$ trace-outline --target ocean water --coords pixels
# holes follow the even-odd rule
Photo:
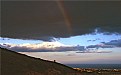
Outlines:
[[[90,68],[103,69],[121,69],[121,64],[65,64],[68,66],[75,68]]]

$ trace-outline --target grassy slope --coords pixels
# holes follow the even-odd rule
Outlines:
[[[1,54],[1,61],[2,59],[1,64],[2,64],[1,67],[1,74],[4,75],[82,75],[80,74],[76,71],[71,68],[66,66],[59,63],[54,62],[50,61],[48,61],[32,57],[27,56],[22,54],[17,53],[6,49],[0,48]]]

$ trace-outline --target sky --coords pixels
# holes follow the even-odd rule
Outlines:
[[[120,64],[121,60],[120,57],[121,57],[120,53],[121,53],[121,35],[114,34],[106,35],[102,33],[97,33],[95,34],[89,34],[77,36],[72,37],[68,38],[54,38],[55,40],[48,43],[47,41],[37,40],[24,40],[20,39],[2,38],[1,36],[0,41],[1,39],[0,43],[1,47],[8,48],[8,49],[16,51],[20,53],[26,54],[26,55],[38,58],[40,58],[53,61],[54,60],[55,60],[61,63],[68,64]],[[76,48],[67,48],[63,46],[71,46],[69,47],[76,46],[84,46],[84,48],[77,50],[73,50]],[[54,49],[54,52],[53,49],[51,46],[48,47],[47,44],[52,45],[56,45],[52,47],[63,47],[64,50],[60,51],[58,49]],[[44,49],[48,51],[44,51],[42,47],[51,48],[50,49],[52,50]],[[25,51],[28,49],[23,46],[25,46],[30,47],[29,51]],[[37,50],[35,49],[40,49],[37,51],[31,51],[33,50]],[[115,41],[114,40],[116,41],[112,44],[111,41]],[[100,44],[102,44],[104,45],[99,47]],[[39,48],[37,46],[38,44],[41,48]],[[66,50],[68,49],[74,49],[72,50]],[[106,43],[101,43],[104,42]],[[108,44],[110,45],[105,45]],[[109,47],[112,46],[114,47]],[[118,46],[119,44],[120,46]],[[54,43],[56,44],[53,44]],[[45,45],[42,45],[43,44]],[[40,46],[41,45],[43,46]],[[97,48],[98,47],[100,48]],[[85,48],[87,49],[84,49]]]
[[[42,58],[48,60],[56,60],[61,63],[72,64],[85,64],[83,63],[92,64],[120,64],[121,61],[120,56],[121,51],[121,2],[115,1],[1,1],[1,28],[0,47],[6,48],[17,52],[27,54],[25,55],[33,56],[38,58]]]

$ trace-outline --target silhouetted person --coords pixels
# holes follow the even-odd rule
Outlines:
[[[53,61],[56,62],[56,60]]]

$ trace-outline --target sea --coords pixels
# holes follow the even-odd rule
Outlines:
[[[121,64],[65,64],[68,66],[75,68],[89,68],[102,69],[121,69]]]

